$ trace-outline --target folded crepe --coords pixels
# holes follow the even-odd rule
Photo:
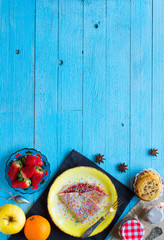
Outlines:
[[[94,201],[99,205],[100,205],[105,202],[108,196],[104,193],[102,193],[96,190],[92,190],[94,191],[90,191],[83,194],[86,195],[86,198],[90,198]]]
[[[66,191],[58,193],[58,195],[60,198],[69,209],[78,221],[82,223],[83,222],[89,217],[91,217],[95,215],[101,209],[100,206],[103,202],[104,203],[108,196],[101,190],[101,192],[93,189],[94,190],[90,190],[88,187],[89,191],[86,190],[86,192],[77,192],[77,190],[76,188],[74,192],[68,192]]]

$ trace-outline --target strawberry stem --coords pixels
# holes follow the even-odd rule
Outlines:
[[[43,168],[38,166],[35,166],[35,168],[41,172],[44,172]]]
[[[18,181],[23,181],[24,179],[22,177],[18,177]]]

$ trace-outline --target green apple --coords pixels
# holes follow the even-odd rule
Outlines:
[[[26,218],[24,213],[23,210],[16,205],[11,204],[7,204],[0,207],[0,232],[4,233],[5,234],[15,234],[21,231],[25,224]]]

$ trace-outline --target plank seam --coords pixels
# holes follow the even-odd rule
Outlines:
[[[105,2],[105,7],[106,11],[105,9],[106,24],[105,35],[106,39],[105,44],[105,91],[106,89],[105,94],[105,99],[107,99],[107,0]],[[105,118],[105,156],[107,152],[107,109],[108,111],[107,107],[107,103],[106,105]]]
[[[57,144],[56,142],[57,146],[57,158],[58,160],[59,150],[59,140],[58,135],[59,119],[59,66],[58,64],[57,71],[57,118],[56,131],[56,135],[58,139]],[[58,27],[57,31],[58,29],[57,35],[58,33],[57,42],[57,47],[58,45],[57,52],[57,57],[59,62],[59,0],[58,1]],[[57,163],[58,165],[58,162]]]
[[[129,64],[130,68],[129,73],[129,171],[130,169],[129,174],[129,188],[130,186],[130,182],[131,184],[130,180],[131,164],[131,111],[132,113],[131,108],[131,66],[132,68],[131,59],[132,61],[131,56],[131,47],[132,49],[131,40],[132,40],[131,35],[131,18],[132,12],[131,14],[132,9],[131,4],[131,0],[130,1],[130,39],[129,54],[130,54],[129,59],[130,63]]]
[[[82,1],[82,19],[83,17],[82,24],[82,52],[83,50],[82,59],[82,154],[83,152],[83,148],[84,142],[83,144],[84,136],[83,138],[84,133],[83,128],[83,121],[84,113],[83,115],[84,111],[83,113],[84,105],[84,53],[85,55],[84,50],[84,1]]]
[[[35,1],[35,11],[34,26],[34,130],[33,145],[35,149],[35,118],[36,120],[35,111],[35,96],[36,90],[35,92],[36,88],[36,0]]]
[[[152,137],[153,133],[153,106],[152,108],[153,104],[153,31],[154,33],[153,24],[153,19],[154,21],[153,16],[153,9],[154,11],[153,6],[153,0],[152,1],[152,33],[150,34],[152,34],[151,38],[152,36],[151,42],[152,40],[151,47],[151,149],[153,146],[152,147],[153,141],[152,143],[153,139],[153,135]],[[152,159],[151,161],[151,168],[152,166]]]

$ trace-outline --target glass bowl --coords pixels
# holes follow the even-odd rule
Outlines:
[[[8,182],[8,183],[14,190],[24,194],[32,194],[36,192],[38,192],[45,187],[49,179],[50,175],[50,165],[45,155],[44,155],[40,152],[34,149],[30,148],[25,148],[23,149],[18,151],[12,154],[8,160],[7,159],[5,171],[5,176]],[[8,177],[8,172],[10,168],[11,163],[14,161],[19,159],[24,156],[29,155],[34,155],[42,159],[43,163],[44,175],[40,183],[39,184],[37,189],[33,189],[31,185],[27,188],[26,189],[16,188],[12,187],[12,183],[9,176]]]

